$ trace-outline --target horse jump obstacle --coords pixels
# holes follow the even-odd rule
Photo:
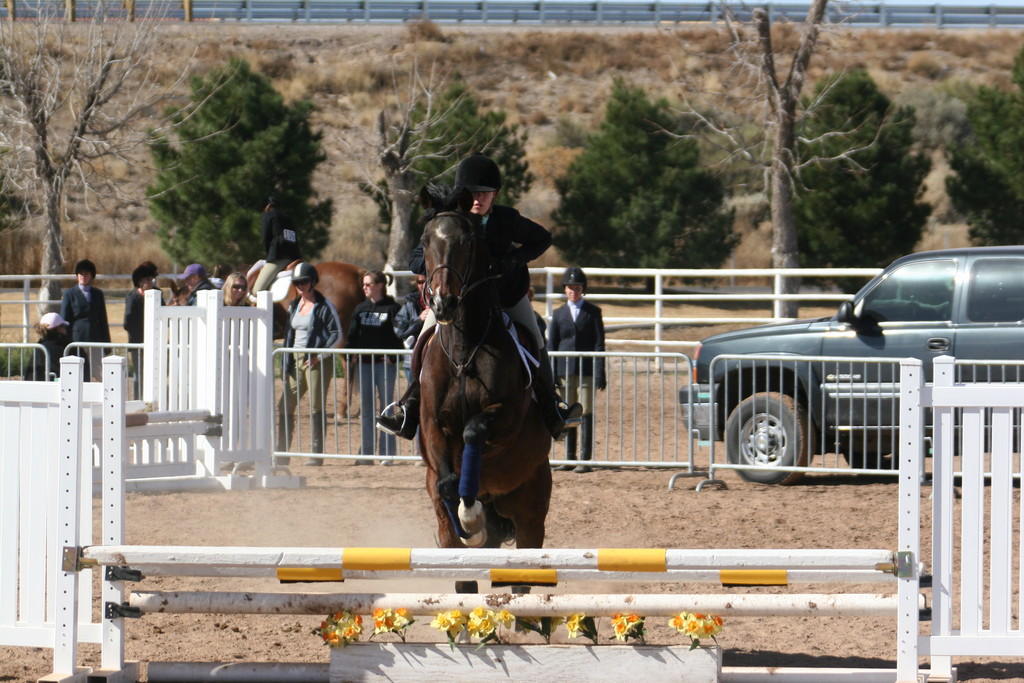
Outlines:
[[[1020,629],[1009,628],[1014,621],[1012,600],[996,600],[995,596],[1010,594],[1020,586],[1010,586],[1009,581],[1015,581],[1009,571],[1006,577],[999,579],[1001,585],[996,586],[988,608],[994,616],[986,629],[978,616],[968,615],[964,618],[968,629],[953,629],[951,616],[939,610],[932,629],[939,635],[918,635],[918,621],[920,565],[919,561],[920,483],[919,472],[922,440],[914,437],[920,436],[922,406],[932,405],[931,401],[935,399],[937,417],[943,409],[952,414],[953,406],[966,405],[956,390],[960,387],[931,391],[921,380],[920,363],[912,361],[904,364],[902,381],[904,398],[901,410],[901,428],[905,434],[900,441],[906,446],[899,456],[901,470],[900,483],[901,514],[899,552],[887,556],[894,561],[897,585],[896,607],[899,623],[899,640],[897,650],[897,671],[871,677],[880,680],[914,681],[918,678],[917,654],[932,655],[932,673],[942,674],[951,672],[947,658],[954,654],[973,654],[1018,656],[1024,649]],[[56,585],[62,588],[74,581],[74,590],[63,594],[65,607],[58,609],[59,623],[55,625],[55,672],[68,672],[68,679],[73,678],[75,635],[78,621],[65,617],[73,608],[65,608],[68,603],[75,603],[75,595],[88,597],[89,590],[77,591],[78,571],[84,568],[77,558],[101,557],[104,546],[121,546],[122,550],[134,552],[123,546],[117,526],[117,515],[124,511],[113,504],[117,495],[123,495],[118,477],[123,444],[118,437],[118,430],[123,428],[123,403],[119,419],[105,419],[104,424],[111,429],[111,438],[104,437],[104,462],[110,465],[104,468],[104,475],[109,475],[111,487],[104,486],[104,510],[110,512],[112,524],[104,521],[104,537],[102,545],[90,546],[86,541],[84,550],[72,552],[63,566],[56,569]],[[1010,406],[1015,406],[1024,387],[1020,385],[999,385],[999,392],[993,392],[990,387],[983,389],[964,387],[975,393],[969,395],[967,403],[979,416],[986,409],[979,406],[991,406],[997,399],[1008,401]],[[123,624],[122,617],[116,615],[104,620],[102,627],[105,634],[103,653],[103,668],[113,668],[123,664],[123,650],[119,650],[117,635]],[[946,488],[942,459],[953,452],[952,439],[947,439],[940,428],[936,441],[937,474],[935,484],[935,497],[945,505],[953,498]],[[993,471],[1004,473],[1011,468],[1006,456],[1011,451],[1005,445],[1013,442],[1003,437],[1013,423],[1004,415],[999,418],[1000,432],[993,432],[993,440],[998,434],[1005,443],[992,450],[1000,454],[994,462]],[[353,549],[334,549],[328,554],[332,556],[321,569],[340,570],[346,576],[354,578],[359,571],[379,571],[383,574],[396,569],[372,569],[346,567],[345,554]],[[63,501],[63,507],[67,512],[61,526],[68,528],[57,542],[72,542],[81,537],[77,532],[79,524],[75,512],[89,513],[79,505],[67,505],[67,501]],[[944,535],[949,529],[943,525],[950,514],[943,510],[935,515],[936,554],[949,553]],[[1014,536],[1005,528],[993,529],[993,536],[1001,547],[994,550],[996,566],[1002,567],[1006,564],[1008,555],[1002,546],[1005,539],[1019,539],[1019,534]],[[60,477],[73,477],[78,470],[73,464],[81,459],[79,453],[71,453],[74,444],[64,449]],[[124,597],[124,582],[104,581],[104,601],[121,603]],[[998,481],[999,488],[994,496],[999,511],[1013,511],[1006,501],[1011,499],[1007,487],[1012,485],[1012,477],[1007,481]],[[984,483],[982,461],[971,474],[965,471],[964,487],[973,486],[978,482]],[[937,561],[936,580],[944,583],[952,573],[949,563],[940,565]],[[976,582],[970,582],[971,591],[977,590],[980,597],[980,587],[990,578],[981,573]],[[104,409],[111,418],[118,415],[116,402],[104,402]],[[279,565],[292,563],[277,560],[269,566],[256,567],[257,571],[278,571]],[[151,595],[140,593],[132,598],[140,605],[151,599]],[[985,429],[972,428],[971,434],[982,439],[979,443],[984,444]],[[64,399],[69,405],[82,399],[72,391]],[[973,509],[977,507],[976,493],[964,494]],[[252,568],[234,566],[220,568],[232,571],[251,571]],[[587,564],[586,568],[566,569],[561,571],[593,571],[592,566]],[[74,419],[75,411],[65,407],[65,412],[70,422]],[[652,572],[642,572],[642,581],[651,581]],[[982,605],[974,605],[967,608],[981,615]],[[880,571],[889,567],[881,568],[874,565],[860,569]],[[991,485],[994,489],[998,483],[993,476]],[[1006,410],[995,411],[1004,413],[1017,409],[1012,407]],[[502,595],[500,599],[507,600],[514,596]],[[665,551],[667,572],[669,551]],[[549,566],[533,568],[550,571]],[[943,408],[938,402],[939,398],[946,402]],[[675,571],[691,571],[697,568],[672,570]],[[111,504],[106,503],[109,489]],[[749,571],[751,567],[745,566],[740,571]],[[935,607],[941,606],[937,595]],[[294,596],[272,599],[287,600]],[[936,370],[937,384],[941,374]],[[414,551],[409,549],[408,554],[411,559]],[[300,559],[294,554],[287,559]],[[595,551],[575,551],[593,554]],[[433,571],[428,566],[423,571]],[[972,547],[963,552],[973,551]],[[952,483],[952,475],[947,478]],[[969,560],[967,564],[978,562]],[[964,467],[971,463],[965,462]]]

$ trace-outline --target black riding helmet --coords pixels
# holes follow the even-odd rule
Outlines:
[[[304,281],[311,281],[315,287],[319,279],[317,270],[313,265],[306,262],[301,262],[294,267],[291,279],[293,283]]]
[[[474,153],[461,161],[457,171],[455,185],[469,190],[473,192],[487,192],[498,191],[502,184],[500,172],[495,162],[488,157],[481,153]]]
[[[566,270],[563,277],[563,286],[570,285],[581,285],[585,291],[587,284],[587,277],[583,270],[579,267],[574,266],[567,269]]]

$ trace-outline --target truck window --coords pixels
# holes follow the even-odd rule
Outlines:
[[[868,315],[878,322],[901,322],[946,321],[951,320],[954,279],[956,272],[956,262],[952,260],[933,260],[906,264],[894,270],[863,298],[862,315]]]
[[[1024,259],[1000,258],[990,258],[977,260],[971,270],[967,311],[967,318],[973,322],[1016,322],[1024,319]]]

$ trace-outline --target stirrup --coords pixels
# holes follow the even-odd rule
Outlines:
[[[567,428],[574,428],[578,426],[582,423],[583,407],[578,401],[570,406],[563,401],[558,401],[556,405],[560,415]]]
[[[406,407],[399,402],[395,402],[388,405],[381,414],[375,417],[377,429],[400,438],[412,440],[415,436],[417,425],[410,420]]]

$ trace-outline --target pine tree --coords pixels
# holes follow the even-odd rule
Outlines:
[[[805,267],[852,267],[885,263],[914,250],[932,208],[920,200],[930,161],[922,154],[912,152],[913,109],[895,108],[864,70],[854,70],[840,78],[819,82],[817,93],[824,96],[815,114],[798,129],[802,141],[797,152],[806,164],[800,172],[797,197],[794,206],[800,250],[800,264]]]
[[[1024,241],[1024,159],[1020,153],[1024,138],[1024,49],[1016,59],[1011,76],[1017,90],[1011,91],[982,87],[968,103],[968,119],[973,130],[970,139],[949,149],[950,162],[953,173],[947,180],[947,190],[955,208],[966,216],[969,224],[971,241],[978,245],[1018,244]]]
[[[247,62],[235,58],[226,66],[192,82],[191,103],[202,105],[192,117],[179,116],[173,137],[158,137],[150,146],[159,174],[148,190],[150,211],[159,224],[158,234],[165,252],[179,263],[204,262],[250,263],[265,256],[259,222],[263,199],[272,194],[296,224],[304,258],[314,259],[327,243],[332,204],[329,199],[315,203],[311,180],[317,165],[326,159],[321,149],[321,133],[313,131],[310,124],[311,104],[305,101],[288,106],[264,76],[251,71]]]
[[[553,218],[560,227],[555,236],[557,247],[567,262],[608,267],[684,268],[717,266],[728,256],[735,242],[731,212],[723,210],[724,192],[720,182],[709,172],[701,168],[697,143],[664,133],[681,127],[664,98],[652,102],[642,90],[628,88],[621,79],[616,81],[599,130],[589,136],[585,149],[570,165],[567,175],[555,183],[561,199]]]

